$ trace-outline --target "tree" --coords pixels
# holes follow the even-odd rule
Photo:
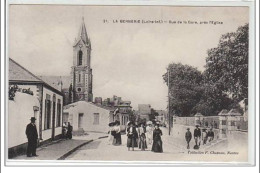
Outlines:
[[[199,112],[206,116],[212,116],[216,115],[223,109],[230,109],[230,107],[233,103],[233,101],[232,99],[228,97],[228,95],[217,89],[216,89],[214,85],[211,85],[205,82],[204,81],[201,87],[201,96],[200,100],[193,109],[192,112],[195,113]]]
[[[203,77],[201,72],[195,68],[191,66],[185,65],[180,64],[182,63],[175,64],[177,63],[171,63],[173,64],[169,64],[168,68],[170,76],[169,80],[170,86],[169,91],[170,89],[170,112],[172,115],[175,114],[179,116],[190,116],[192,113],[193,108],[200,100],[202,95],[201,90],[201,84]],[[163,76],[164,81],[168,86],[168,73],[165,73]]]
[[[233,99],[237,101],[243,100],[243,99],[248,97],[248,45],[248,37],[249,27],[247,23],[246,25],[239,27],[236,32],[229,33],[222,35],[222,36],[217,47],[212,49],[208,50],[208,55],[206,59],[205,73],[205,79],[217,89],[226,93]]]
[[[134,122],[136,121],[137,117],[135,110],[131,110],[129,113],[129,121]]]
[[[151,114],[149,114],[149,119],[150,121],[154,120],[157,115],[158,117],[158,112],[156,112],[152,107],[151,110]]]
[[[69,91],[69,97],[68,102],[69,104],[72,103],[72,99],[73,93],[72,84],[70,84]]]

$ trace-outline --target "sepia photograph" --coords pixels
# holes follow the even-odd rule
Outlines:
[[[249,163],[249,122],[255,117],[249,91],[250,86],[249,79],[253,77],[249,71],[253,56],[249,50],[251,41],[250,7],[246,6],[134,6],[77,5],[10,4],[8,8],[7,29],[7,95],[6,135],[7,162],[31,161],[40,163],[44,161],[75,162],[99,162],[104,163],[113,161],[128,162],[175,163],[179,162],[216,163]]]

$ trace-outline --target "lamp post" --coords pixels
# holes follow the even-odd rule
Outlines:
[[[171,128],[171,123],[170,108],[170,70],[168,66],[167,70],[168,80],[168,118],[169,130],[169,134],[170,136]]]

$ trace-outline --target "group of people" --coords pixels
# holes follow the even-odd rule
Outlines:
[[[109,123],[109,130],[108,134],[109,132],[108,143],[116,146],[117,146],[122,144],[121,135],[120,122],[116,120],[117,121]]]
[[[154,152],[163,152],[161,136],[162,136],[162,132],[158,124],[154,124],[156,125],[154,127],[153,124],[148,124],[146,127],[144,123],[141,123],[137,126],[136,124],[132,122],[128,122],[127,125],[126,131],[127,139],[127,146],[128,150],[132,149],[134,152],[134,148],[138,148],[142,150],[143,151],[147,149],[149,145],[152,145],[152,149],[150,149]],[[116,146],[122,144],[121,135],[120,122],[118,121],[114,121],[116,122],[109,123],[109,131],[108,144],[111,144]]]
[[[159,124],[155,124],[154,128],[153,125],[154,124],[148,124],[145,128],[145,124],[143,123],[140,124],[139,127],[134,124],[133,122],[129,122],[128,124],[127,131],[127,146],[129,151],[131,147],[134,152],[134,148],[137,147],[143,151],[146,149],[147,149],[147,145],[152,145],[151,151],[156,152],[163,152],[162,143],[162,138],[161,140],[162,132],[160,128],[159,129]]]
[[[68,139],[72,139],[72,134],[73,128],[70,124],[70,122],[64,122],[62,128],[62,132],[63,138]]]
[[[194,130],[194,134],[193,134],[195,142],[194,150],[195,149],[199,149],[201,143],[201,141],[203,145],[207,143],[207,142],[211,142],[214,138],[214,133],[212,128],[210,128],[208,132],[206,128],[203,128],[201,133],[201,129],[199,127],[199,125],[196,125],[196,128]],[[190,128],[187,128],[187,132],[185,133],[185,137],[187,144],[187,149],[190,149],[190,145],[189,144],[192,138],[192,135],[190,131]]]

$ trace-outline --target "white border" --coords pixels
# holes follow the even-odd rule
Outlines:
[[[259,54],[255,56],[255,49],[254,42],[255,34],[254,27],[255,29],[254,20],[254,4],[250,1],[244,1],[220,2],[215,2],[210,1],[205,2],[199,1],[184,1],[180,2],[172,1],[129,1],[114,1],[95,1],[73,0],[75,1],[63,0],[62,2],[58,0],[47,0],[43,1],[27,0],[26,2],[21,0],[11,0],[6,3],[6,13],[8,18],[8,4],[57,4],[76,5],[74,4],[83,5],[83,4],[90,5],[172,5],[183,6],[187,5],[192,6],[249,6],[250,8],[250,43],[249,74],[250,74],[249,83],[250,88],[249,93],[249,130],[248,134],[249,140],[249,164],[254,166],[255,162],[255,133],[256,127],[257,127],[259,133],[259,117],[254,115],[259,115],[259,110],[257,110],[258,114],[255,114],[255,106],[256,104],[254,98],[257,94],[255,88],[255,87],[259,88],[259,81],[255,74],[255,70],[259,75],[259,59],[255,57],[259,57]],[[216,164],[220,166],[250,166],[246,163],[237,163],[215,162],[210,163],[202,162],[169,162],[165,161],[161,162],[143,161],[145,162],[121,161],[106,162],[94,161],[61,161],[36,161],[32,162],[29,162],[29,165],[41,165],[56,166],[58,165],[63,166],[67,165],[74,166],[106,165],[132,165],[167,166],[216,166]],[[6,76],[3,75],[5,71],[4,70],[5,65],[8,66],[4,62],[4,55],[2,50],[1,55],[1,84],[6,83],[5,87],[9,83],[3,80]],[[21,166],[28,165],[28,161],[8,161],[8,165],[11,166],[19,165]],[[4,129],[2,128],[8,123],[3,121],[3,116],[1,116],[1,136],[7,135],[3,133]],[[2,95],[1,99],[1,103],[5,103],[5,98],[2,96],[6,94],[2,84],[1,91]],[[1,24],[3,24],[4,9],[4,5],[2,5],[1,8],[2,17]],[[4,35],[3,27],[1,27],[1,34]],[[4,41],[5,40],[1,39],[1,45],[4,45]],[[1,108],[1,115],[6,115],[4,113]],[[1,161],[4,160],[3,155],[1,155]],[[259,103],[259,96],[256,101]],[[8,58],[8,52],[6,50],[6,54]],[[5,151],[5,157],[6,155],[6,149],[1,151]],[[7,38],[6,42],[6,46],[8,45]],[[256,84],[255,78],[258,80]],[[255,66],[258,66],[256,71]],[[7,107],[5,107],[7,114]],[[9,20],[6,18],[6,22]],[[258,126],[255,126],[256,122]]]

